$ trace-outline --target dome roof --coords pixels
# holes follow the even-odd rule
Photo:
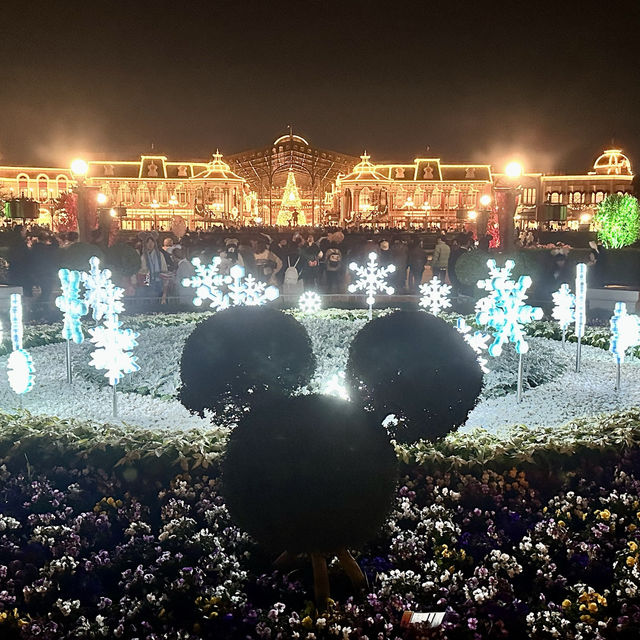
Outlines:
[[[290,140],[300,143],[306,146],[310,146],[307,140],[300,136],[294,134],[292,135],[287,134],[282,136],[281,136],[275,140],[273,144],[274,146],[283,142],[286,142]]]
[[[594,169],[597,174],[620,175],[632,175],[631,166],[628,157],[624,155],[620,149],[612,149],[603,151],[605,152],[597,158],[594,164]]]
[[[200,179],[242,180],[243,179],[231,170],[229,165],[222,160],[222,155],[217,151],[213,155],[205,170],[195,176],[195,178]]]
[[[349,174],[341,178],[341,182],[350,181],[354,182],[367,181],[382,181],[389,182],[389,179],[381,173],[377,171],[375,166],[369,160],[370,156],[365,152],[361,157],[361,162],[357,164]]]

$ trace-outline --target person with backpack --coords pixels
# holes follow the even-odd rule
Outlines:
[[[288,295],[298,295],[302,293],[303,289],[303,283],[300,277],[300,270],[301,256],[289,255],[287,258],[287,267],[284,273],[283,283],[282,284],[283,294]]]
[[[332,242],[326,252],[326,259],[325,264],[327,283],[327,293],[343,293],[343,282],[345,269],[343,263],[343,257],[341,244],[344,239],[344,235],[340,232],[333,233]]]
[[[277,285],[277,276],[283,267],[283,262],[277,255],[268,249],[267,244],[264,240],[258,240],[254,249],[255,273],[255,278],[269,284]]]
[[[244,268],[244,262],[242,256],[239,251],[238,240],[235,238],[225,238],[225,248],[220,252],[219,256],[221,260],[219,264],[219,274],[228,275],[231,269],[236,263]]]
[[[316,291],[318,287],[319,264],[322,257],[322,253],[315,241],[313,235],[309,235],[306,241],[302,246],[300,250],[300,254],[302,261],[301,275],[305,291],[313,290]]]

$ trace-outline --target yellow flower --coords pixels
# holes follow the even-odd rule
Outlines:
[[[632,523],[627,526],[627,530],[630,532],[634,532],[637,528],[637,526],[636,525]]]
[[[597,594],[597,600],[600,605],[604,607],[608,606],[607,605],[607,601],[605,597],[600,595],[601,594]]]
[[[313,626],[313,622],[310,616],[306,616],[306,617],[302,619],[301,623],[305,628],[309,629]]]
[[[611,514],[609,510],[606,509],[601,512],[599,517],[604,520],[609,520]]]
[[[633,541],[629,541],[628,544],[629,548],[632,553],[636,551],[638,549],[638,545]]]
[[[559,526],[561,527],[565,527],[566,525],[566,524],[563,520],[559,520],[558,523]]]
[[[634,566],[636,562],[636,558],[632,556],[629,556],[626,558],[626,562],[627,566],[632,567]]]
[[[597,612],[598,608],[597,604],[595,602],[591,602],[588,606],[589,611],[593,613],[596,612]]]
[[[565,599],[562,603],[562,607],[566,609],[571,607],[572,604],[570,600],[569,599]]]

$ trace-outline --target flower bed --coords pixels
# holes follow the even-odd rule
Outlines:
[[[424,443],[399,449],[402,467],[395,508],[378,538],[361,551],[358,560],[370,579],[366,594],[354,594],[336,566],[331,569],[333,603],[327,612],[316,612],[311,603],[312,577],[306,562],[287,574],[273,568],[273,559],[231,523],[218,490],[217,464],[225,436],[198,431],[159,433],[105,426],[100,430],[82,423],[0,414],[0,637],[4,639],[121,637],[153,639],[166,638],[416,638],[635,638],[640,620],[638,527],[640,523],[640,411],[631,411],[601,420],[577,422],[560,429],[519,429],[508,442],[483,433],[451,435],[436,445]],[[433,630],[402,630],[399,619],[406,610],[448,612],[443,627]]]

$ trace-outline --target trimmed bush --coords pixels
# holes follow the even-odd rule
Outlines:
[[[333,553],[345,547],[358,547],[374,536],[391,508],[397,470],[396,456],[384,429],[371,414],[352,404],[327,396],[309,395],[285,399],[273,399],[253,409],[231,433],[222,467],[223,489],[225,500],[233,519],[260,542],[276,551]]]
[[[103,250],[99,247],[92,244],[81,242],[77,242],[60,250],[59,255],[59,259],[60,267],[74,270],[87,271],[90,269],[89,259],[94,256],[100,259],[101,266],[104,266],[105,260],[105,255]]]
[[[310,338],[302,325],[291,316],[272,308],[238,306],[219,312],[198,324],[186,341],[180,364],[181,386],[178,398],[188,410],[203,415],[205,408],[222,414],[235,413],[264,392],[292,393],[309,382],[315,367]]]
[[[357,398],[381,420],[391,413],[402,420],[395,434],[400,442],[412,442],[421,438],[433,440],[445,435],[465,422],[469,412],[477,402],[482,386],[482,373],[475,354],[457,330],[445,321],[422,311],[408,312],[401,311],[372,320],[357,334],[350,347],[346,374],[352,398]]]

